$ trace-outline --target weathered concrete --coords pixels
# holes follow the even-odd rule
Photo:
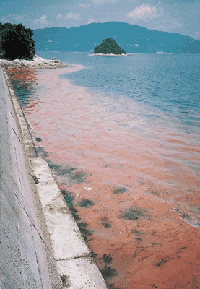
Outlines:
[[[39,199],[36,198],[37,191],[32,178],[32,171],[24,151],[24,146],[20,129],[10,97],[8,88],[5,81],[2,69],[0,69],[0,93],[1,123],[1,233],[2,251],[1,255],[2,281],[1,288],[48,288],[61,288],[62,284],[57,272],[52,250],[46,237],[48,236],[44,223],[44,218],[40,209]]]
[[[2,181],[1,190],[2,188],[2,240],[3,254],[2,263],[3,277],[2,288],[71,288],[75,289],[98,288],[107,288],[98,268],[93,262],[90,252],[81,235],[77,225],[72,216],[54,179],[46,161],[37,155],[28,127],[27,123],[7,76],[5,81],[2,69],[0,69],[1,106],[1,155],[2,161],[1,165]]]

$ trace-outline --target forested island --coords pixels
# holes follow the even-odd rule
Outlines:
[[[126,54],[126,51],[119,46],[116,42],[116,41],[111,38],[108,38],[104,40],[103,41],[100,45],[95,47],[94,54],[100,54],[98,53],[107,54],[118,54],[116,55],[122,54]]]

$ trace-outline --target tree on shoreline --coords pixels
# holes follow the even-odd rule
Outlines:
[[[98,53],[109,54],[111,53],[116,54],[122,54],[122,53],[126,54],[126,51],[119,46],[116,42],[116,41],[111,38],[108,38],[104,40],[103,41],[100,45],[95,47],[94,53]]]
[[[16,24],[12,25],[11,23],[7,23],[3,24],[0,21],[0,58],[6,59],[8,60],[21,59],[25,59],[29,60],[33,59],[33,58],[35,54],[35,42],[32,38],[33,34],[33,31],[29,28],[27,28],[21,24],[16,25]]]

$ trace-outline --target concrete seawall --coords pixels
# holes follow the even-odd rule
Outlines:
[[[75,289],[98,288],[107,288],[100,271],[94,263],[90,252],[81,235],[77,225],[64,201],[63,197],[54,178],[53,177],[46,161],[37,155],[26,120],[20,107],[9,80],[5,72],[0,67],[0,98],[1,132],[1,228],[2,254],[2,279],[1,288],[32,288],[71,288]]]

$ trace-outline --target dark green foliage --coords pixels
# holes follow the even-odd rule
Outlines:
[[[117,45],[116,41],[111,38],[108,38],[102,41],[104,42],[102,43],[98,46],[95,47],[94,53],[98,53],[109,54],[111,53],[116,54],[122,54],[122,53],[126,54],[126,51],[125,50],[120,48],[118,44]]]
[[[29,60],[33,59],[33,58],[35,54],[35,43],[33,39],[32,40],[33,32],[30,28],[26,28],[21,24],[16,25],[16,24],[12,25],[11,23],[7,23],[3,24],[0,23],[0,57],[6,59],[10,60],[19,59],[25,59]]]

